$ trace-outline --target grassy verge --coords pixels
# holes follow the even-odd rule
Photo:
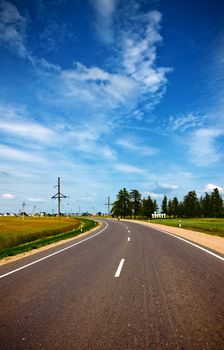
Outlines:
[[[175,227],[179,227],[179,220],[181,220],[181,227],[183,228],[201,232],[213,235],[224,237],[224,218],[197,218],[191,219],[193,218],[189,219],[153,219],[152,218],[151,223],[156,223]]]
[[[95,227],[99,224],[98,223],[92,220],[86,219],[80,219],[80,223],[79,228],[73,229],[69,231],[66,230],[66,232],[50,235],[34,240],[33,241],[10,247],[5,247],[7,248],[0,249],[0,259],[4,258],[5,257],[16,255],[25,252],[33,250],[52,243],[58,242],[58,241],[74,237]]]

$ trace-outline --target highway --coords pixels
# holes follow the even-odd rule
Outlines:
[[[103,220],[103,225],[91,234],[7,264],[0,266],[0,346],[2,350],[25,349],[89,349],[93,350],[120,349],[124,350],[141,349],[198,349],[224,349],[224,261],[185,242],[157,230],[129,221]]]

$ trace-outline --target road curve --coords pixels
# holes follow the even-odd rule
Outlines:
[[[224,339],[224,262],[181,240],[137,223],[111,220],[104,220],[104,226],[87,236],[37,254],[0,266],[0,341],[1,349],[79,349],[83,350],[120,349],[190,349],[223,349]]]

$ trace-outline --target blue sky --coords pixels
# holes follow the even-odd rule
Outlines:
[[[223,194],[224,180],[224,100],[223,96],[224,78],[224,3],[218,0],[208,1],[80,0],[62,0],[0,1],[0,212],[18,212],[22,207],[22,202],[26,202],[26,211],[31,212],[34,205],[41,210],[50,212],[57,207],[50,197],[56,193],[57,176],[61,176],[61,192],[71,198],[63,200],[62,210],[69,211],[106,211],[105,203],[109,195],[112,202],[121,188],[138,189],[144,197],[150,195],[160,201],[165,194],[170,198],[177,195],[180,199],[191,189],[201,195],[217,186]]]

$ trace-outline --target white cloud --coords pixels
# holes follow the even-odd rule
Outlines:
[[[161,13],[158,11],[151,11],[146,16],[138,17],[139,23],[138,32],[131,29],[124,34],[123,51],[123,66],[128,75],[144,86],[148,93],[154,94],[159,92],[163,88],[164,88],[167,82],[166,74],[172,70],[170,68],[156,67],[155,61],[157,57],[156,52],[158,43],[162,41],[161,35],[159,34],[161,18]]]
[[[36,63],[38,63],[40,67],[48,71],[52,71],[54,73],[60,73],[61,71],[61,67],[59,65],[53,64],[47,61],[46,59],[42,58],[38,60],[36,60]]]
[[[113,17],[115,13],[116,8],[118,4],[118,0],[92,0],[93,5],[96,11],[97,18],[97,22],[95,23],[96,29],[98,36],[105,44],[109,44],[113,43],[114,38],[113,25]]]
[[[103,106],[104,106],[106,98],[106,103],[114,104],[118,103],[122,103],[133,92],[136,87],[135,82],[130,78],[124,75],[120,74],[112,74],[98,67],[93,67],[89,68],[80,63],[76,63],[74,69],[70,70],[66,70],[62,71],[60,76],[65,88],[64,93],[72,97],[76,96],[80,99],[90,103],[94,102]]]
[[[105,131],[104,127],[100,127],[100,126],[88,123],[84,123],[80,129],[78,126],[74,132],[74,127],[70,126],[70,130],[67,130],[62,133],[63,142],[67,143],[69,148],[86,153],[87,155],[99,158],[104,158],[110,160],[116,160],[117,156],[116,152],[111,147],[100,140],[101,133]]]
[[[51,124],[54,128],[49,128],[38,123],[27,120],[29,118],[28,111],[18,108],[0,106],[0,131],[7,143],[12,144],[12,136],[14,136],[13,141],[14,148],[9,150],[2,146],[2,153],[7,154],[15,159],[17,154],[19,159],[32,159],[30,151],[28,157],[26,156],[27,152],[21,154],[20,147],[24,148],[24,143],[29,151],[31,148],[35,155],[39,151],[43,152],[43,147],[52,146],[51,148],[58,149],[59,145],[65,147],[69,151],[74,153],[74,150],[83,152],[90,156],[99,157],[114,161],[117,157],[116,151],[111,148],[107,143],[101,139],[102,134],[109,133],[108,124],[103,116],[97,116],[97,120],[93,119],[88,122],[86,119],[83,121],[79,121],[75,124],[71,121],[65,121],[62,117],[61,122]],[[46,148],[45,148],[47,155],[50,151]],[[38,155],[37,159],[41,158]]]
[[[26,31],[27,20],[25,17],[21,16],[17,9],[14,5],[7,1],[1,1],[0,4],[0,42],[7,44],[19,57],[26,58],[32,61],[32,59],[26,47],[25,42],[26,36],[25,29]]]
[[[156,183],[156,185],[160,188],[170,190],[177,189],[180,187],[177,185],[166,183]]]
[[[3,199],[12,199],[16,197],[14,195],[9,193],[4,193],[6,194],[2,194],[0,197]]]
[[[204,118],[204,117],[197,115],[193,113],[190,113],[186,114],[181,114],[175,117],[170,115],[168,123],[169,125],[169,129],[172,131],[177,131],[185,132],[190,129],[194,129],[199,127],[202,125]]]
[[[36,202],[37,203],[46,201],[44,199],[36,197],[31,197],[26,199],[28,200],[26,201],[32,202]]]
[[[205,187],[204,191],[206,192],[210,192],[214,190],[216,188],[221,192],[223,192],[224,190],[223,188],[217,185],[211,184],[207,184]]]
[[[18,118],[18,116],[22,115],[25,111],[24,112],[24,108],[20,107],[20,108],[8,105],[0,104],[0,118],[3,119],[14,119]]]
[[[107,145],[105,145],[101,147],[98,147],[98,154],[101,153],[102,153],[103,157],[104,157],[109,160],[116,160],[117,158],[117,153],[111,148]]]
[[[122,77],[122,82],[120,82],[117,90],[116,83],[114,82],[108,86],[108,90],[112,90],[116,97],[120,96],[122,97],[130,84],[130,82],[135,83],[136,100],[147,95],[147,102],[146,106],[151,110],[160,101],[165,91],[167,83],[167,74],[173,69],[165,67],[158,67],[156,63],[157,55],[157,47],[162,41],[162,37],[160,34],[162,14],[156,10],[145,13],[141,12],[139,4],[135,1],[128,1],[120,2],[120,6],[116,6],[119,2],[110,0],[99,0],[94,2],[95,7],[99,15],[98,28],[102,39],[103,37],[108,43],[113,41],[113,31],[116,36],[116,41],[114,45],[118,52],[117,63],[117,71],[119,71]],[[115,11],[117,8],[116,17],[116,24],[111,20]],[[104,19],[109,32],[105,28]],[[124,75],[129,81],[124,81]],[[140,117],[139,114],[134,116]]]
[[[118,7],[118,1],[94,1],[94,6],[101,15],[112,17],[117,8],[120,23],[116,28],[116,35],[117,39],[115,44],[118,54],[116,58],[117,64],[111,69],[106,70],[96,66],[90,67],[84,65],[76,62],[73,68],[63,70],[60,66],[52,64],[43,58],[33,58],[35,65],[35,69],[39,69],[41,73],[41,86],[43,86],[43,91],[38,91],[39,98],[46,103],[53,105],[62,110],[67,119],[73,120],[78,118],[82,127],[82,120],[89,121],[89,124],[98,119],[99,114],[103,115],[102,123],[111,129],[117,127],[128,119],[130,124],[133,120],[141,120],[145,119],[145,111],[152,110],[155,105],[159,102],[163,94],[167,82],[166,74],[170,69],[156,66],[156,55],[157,46],[162,39],[159,33],[160,29],[161,13],[157,11],[152,11],[145,15],[140,13],[137,6],[131,6],[135,12],[127,26],[127,32],[123,30],[127,23],[123,21],[123,17],[124,13]],[[142,147],[141,150],[145,155],[151,155],[157,152],[156,148],[146,147]],[[17,126],[17,132],[24,137],[28,137],[28,133]],[[136,110],[137,104],[144,100],[144,111]],[[34,139],[37,140],[39,134],[42,142],[44,138],[39,132],[33,132]],[[16,122],[12,132],[16,132]],[[80,141],[83,150],[86,146]]]
[[[125,139],[124,137],[124,139],[120,139],[116,141],[116,144],[124,148],[125,149],[138,153],[139,156],[151,156],[157,154],[158,154],[159,150],[158,149],[154,147],[150,147],[139,144],[137,144],[137,141],[129,138]]]
[[[42,142],[51,142],[51,141],[55,135],[55,133],[50,129],[39,124],[26,121],[20,121],[20,122],[13,120],[2,120],[0,124],[0,131],[10,134],[16,135],[18,137],[26,138]]]
[[[194,132],[191,137],[187,137],[187,144],[188,150],[190,157],[191,162],[197,165],[206,166],[214,164],[223,161],[223,154],[219,147],[218,141],[219,137],[224,136],[224,131],[214,128],[201,128]]]
[[[38,162],[43,162],[44,160],[42,157],[33,153],[25,151],[21,151],[17,149],[7,146],[0,144],[0,158],[9,160],[7,159],[18,161],[31,162],[35,163]]]
[[[161,193],[147,192],[147,191],[142,194],[145,196],[149,196],[155,199],[162,199],[164,196],[165,195]]]
[[[122,173],[126,173],[130,174],[134,173],[143,175],[146,172],[143,169],[139,168],[138,167],[123,163],[124,164],[120,163],[121,164],[117,163],[118,164],[113,164],[113,168],[118,171]]]

